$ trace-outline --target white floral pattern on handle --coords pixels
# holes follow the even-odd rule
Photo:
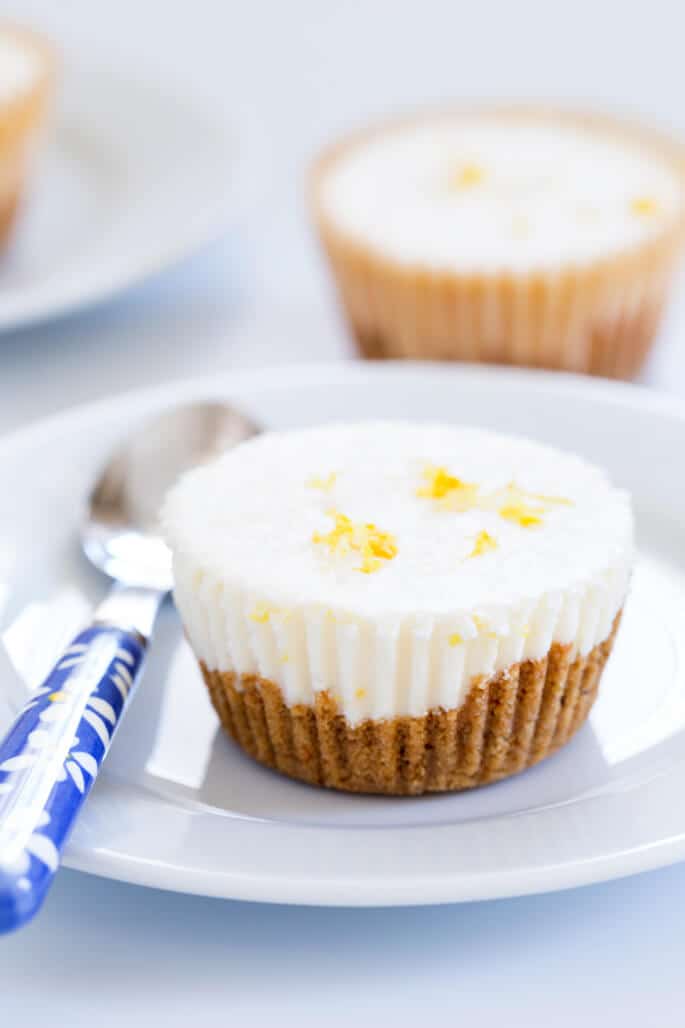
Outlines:
[[[60,855],[70,830],[98,772],[143,664],[145,646],[137,635],[110,625],[94,625],[80,634],[62,656],[42,686],[35,691],[0,744],[0,933],[20,926],[37,911],[59,865]]]

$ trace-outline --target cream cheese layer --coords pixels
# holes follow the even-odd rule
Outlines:
[[[289,705],[313,703],[317,690],[330,690],[350,722],[459,707],[474,676],[487,676],[518,661],[544,657],[553,642],[568,643],[583,655],[607,637],[625,598],[633,557],[633,524],[628,494],[613,488],[601,471],[573,456],[528,441],[468,428],[398,422],[373,422],[263,435],[183,477],[168,497],[162,520],[174,555],[175,597],[192,648],[208,668],[258,675],[279,684]]]

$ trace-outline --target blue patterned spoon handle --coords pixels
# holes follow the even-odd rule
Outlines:
[[[110,624],[94,624],[75,637],[42,685],[31,697],[0,744],[0,932],[12,931],[30,919],[39,908],[55,874],[66,839],[91,788],[140,673],[147,644],[142,634]]]

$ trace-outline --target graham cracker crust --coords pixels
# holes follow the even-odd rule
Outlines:
[[[387,720],[367,720],[351,726],[328,691],[317,694],[315,706],[287,706],[278,685],[258,676],[211,670],[199,663],[214,707],[226,732],[255,760],[286,775],[312,784],[351,792],[402,795],[461,790],[494,782],[536,764],[566,743],[586,720],[597,694],[601,674],[612,647],[620,616],[619,612],[609,637],[584,656],[572,659],[570,645],[553,644],[545,659],[519,662],[487,679],[475,679],[463,704],[454,710],[435,709],[420,717],[402,716]]]

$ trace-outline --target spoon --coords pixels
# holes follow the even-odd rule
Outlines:
[[[259,432],[257,427],[242,414],[221,403],[198,403],[164,412],[143,425],[111,458],[93,489],[81,527],[81,543],[89,560],[114,581],[108,594],[94,612],[92,623],[73,639],[39,689],[35,690],[0,744],[0,932],[10,931],[29,921],[39,909],[58,868],[63,847],[97,775],[138,680],[159,607],[172,586],[171,554],[159,533],[158,513],[166,492],[183,471]]]

